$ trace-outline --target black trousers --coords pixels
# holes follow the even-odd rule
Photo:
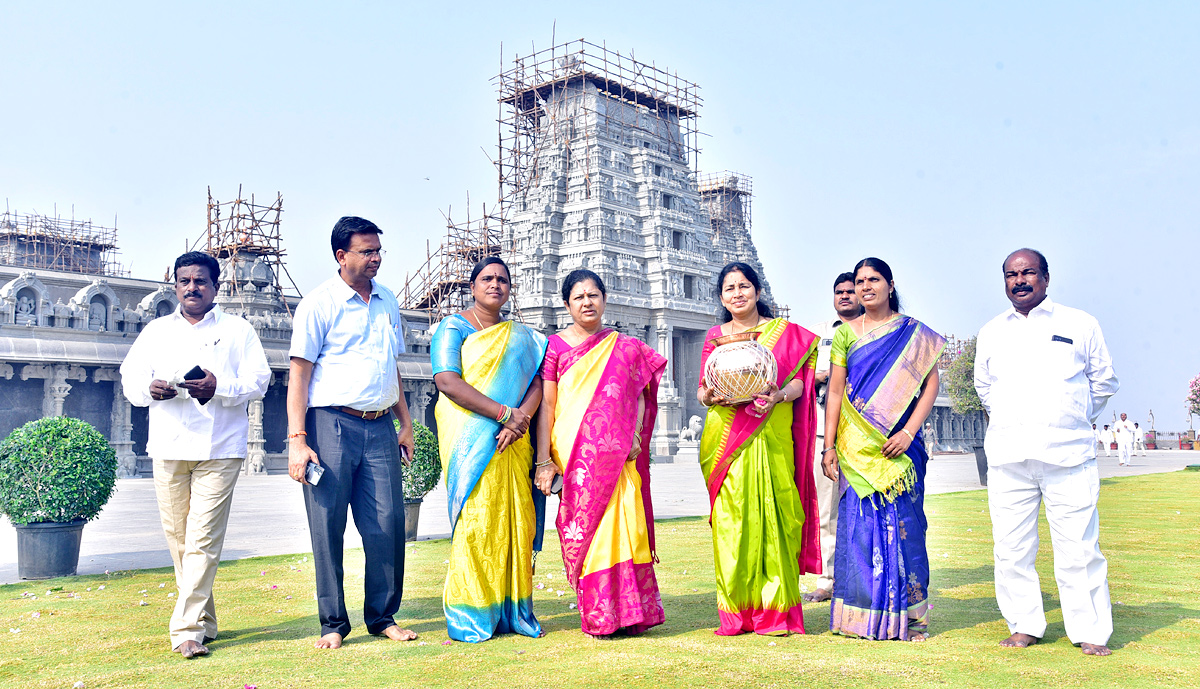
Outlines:
[[[367,421],[330,408],[316,408],[307,411],[306,426],[308,443],[317,454],[325,472],[317,485],[303,487],[314,556],[318,608],[322,635],[335,632],[345,637],[351,628],[345,603],[343,581],[343,545],[349,507],[362,540],[365,553],[365,589],[364,620],[369,633],[379,634],[392,625],[402,598],[405,525],[400,454],[391,414],[375,421]]]

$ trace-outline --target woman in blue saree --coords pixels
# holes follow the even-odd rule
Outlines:
[[[915,319],[902,314],[890,267],[878,258],[866,258],[855,266],[855,289],[866,313],[837,330],[833,342],[823,458],[824,473],[832,480],[840,480],[843,491],[839,505],[830,627],[833,633],[871,639],[925,640],[929,632],[929,564],[925,541],[927,525],[923,507],[925,469],[928,457],[920,431],[937,395],[939,379],[936,365],[946,340]]]
[[[457,641],[478,642],[508,631],[538,638],[543,632],[532,611],[532,563],[534,550],[541,550],[540,533],[544,518],[544,495],[532,489],[533,451],[528,432],[530,419],[540,403],[542,386],[539,372],[547,344],[546,338],[521,324],[503,320],[500,312],[510,295],[508,267],[498,258],[490,257],[476,265],[470,279],[473,307],[441,320],[432,339],[431,354],[434,380],[441,394],[435,409],[440,453],[447,490],[451,533],[451,551],[444,591],[444,608],[449,636]]]

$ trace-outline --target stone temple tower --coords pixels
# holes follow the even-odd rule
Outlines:
[[[654,440],[654,453],[661,458],[674,453],[679,431],[692,415],[703,417],[704,410],[695,399],[704,334],[716,322],[715,279],[723,264],[732,260],[746,261],[763,271],[749,234],[749,179],[732,173],[698,176],[695,122],[700,101],[697,86],[665,71],[581,40],[520,58],[500,77],[501,127],[501,247],[511,252],[515,307],[524,322],[549,334],[571,324],[560,293],[563,278],[574,269],[587,268],[599,274],[608,288],[607,324],[650,344],[671,360],[660,389],[660,413]]]

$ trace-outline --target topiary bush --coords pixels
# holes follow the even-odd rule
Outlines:
[[[95,519],[114,491],[117,465],[116,453],[102,434],[83,420],[66,417],[51,417],[32,421],[13,431],[0,445],[0,512],[16,525],[43,522],[64,522]]]
[[[403,487],[405,499],[411,501],[420,500],[438,484],[441,476],[441,464],[437,438],[431,430],[421,423],[413,420],[415,450],[411,465],[403,467]],[[395,426],[399,431],[399,421],[394,421]]]

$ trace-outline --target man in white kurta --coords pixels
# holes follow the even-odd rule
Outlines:
[[[802,595],[806,602],[821,602],[831,600],[834,581],[834,561],[838,516],[839,484],[825,476],[821,466],[820,457],[824,445],[825,411],[825,391],[828,385],[832,339],[837,328],[861,314],[861,307],[857,296],[854,291],[854,274],[847,272],[836,277],[834,285],[834,306],[837,318],[817,324],[810,329],[819,338],[816,379],[817,393],[816,460],[814,464],[814,476],[818,500],[822,562],[822,573],[817,581],[815,591]]]
[[[1111,446],[1115,441],[1113,432],[1109,425],[1105,424],[1100,435],[1102,445],[1105,452],[1105,456],[1111,456]]]
[[[1133,425],[1134,427],[1134,438],[1133,451],[1135,452],[1140,449],[1142,456],[1146,456],[1146,452],[1147,452],[1144,440],[1145,434],[1144,430],[1139,428],[1139,424],[1135,422]]]
[[[996,596],[1011,633],[1000,645],[1023,648],[1041,640],[1047,626],[1038,576],[1034,568],[1038,546],[1037,524],[1040,505],[1044,503],[1052,537],[1055,573],[1067,636],[1088,655],[1110,655],[1107,643],[1113,629],[1107,579],[1107,562],[1099,548],[1099,479],[1091,424],[1119,386],[1099,324],[1088,313],[1054,303],[1046,295],[1050,275],[1044,256],[1027,248],[1012,253],[1003,264],[1006,293],[1013,306],[986,324],[979,332],[975,365],[975,387],[990,418],[985,443],[989,466],[988,498],[993,527]]]
[[[1122,413],[1119,420],[1113,426],[1114,439],[1118,446],[1119,465],[1126,466],[1130,464],[1135,432],[1134,429],[1134,424],[1127,419],[1127,414]]]
[[[214,303],[220,271],[218,262],[206,253],[188,252],[175,261],[175,288],[180,305],[174,313],[154,319],[136,338],[121,366],[123,392],[134,406],[149,407],[149,429],[146,450],[152,459],[155,490],[163,529],[173,561],[178,594],[169,627],[172,648],[186,658],[208,654],[206,642],[217,637],[217,620],[212,590],[224,540],[234,488],[247,450],[249,402],[265,395],[271,374],[261,343],[252,326],[242,318],[225,313]],[[189,381],[183,378],[190,370],[203,374]]]

